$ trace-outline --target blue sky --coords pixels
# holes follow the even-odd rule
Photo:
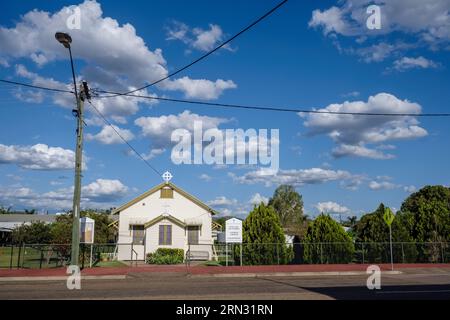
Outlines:
[[[215,108],[167,102],[152,103],[125,98],[106,100],[93,98],[93,102],[137,149],[161,172],[168,170],[174,174],[173,182],[225,214],[243,215],[251,209],[252,203],[269,198],[279,183],[292,183],[303,196],[307,213],[314,216],[320,211],[353,215],[373,211],[380,202],[397,209],[409,194],[427,184],[450,184],[449,119],[409,117],[396,119],[331,116],[301,116],[297,114]],[[378,1],[347,0],[338,2],[326,1],[290,1],[271,16],[218,52],[168,81],[143,93],[167,97],[266,106],[355,111],[428,113],[449,112],[450,4],[446,0],[422,1],[391,0],[381,6],[381,30],[367,30],[365,8]],[[0,78],[53,87],[70,88],[71,78],[67,53],[54,39],[54,31],[65,31],[71,33],[78,79],[86,79],[92,87],[123,91],[141,86],[183,66],[236,32],[275,5],[275,1],[228,2],[224,1],[129,1],[126,6],[119,2],[26,1],[9,3],[0,14]],[[56,212],[71,208],[75,119],[70,115],[75,99],[69,94],[53,94],[0,84],[0,204],[18,209],[36,208],[42,211]],[[174,165],[170,158],[170,131],[179,127],[189,129],[189,122],[199,116],[212,128],[280,129],[280,171],[274,176],[256,178],[258,168],[231,165],[221,168],[211,165]],[[104,208],[119,205],[163,181],[121,143],[87,107],[85,152],[87,168],[83,177],[83,201],[85,206]],[[67,17],[74,12],[74,4],[80,9],[81,29],[68,30],[66,24]]]

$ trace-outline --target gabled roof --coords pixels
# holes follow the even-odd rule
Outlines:
[[[113,210],[112,215],[118,213],[124,210],[154,193],[166,186],[170,187],[178,193],[186,198],[190,200],[199,206],[208,211],[213,215],[219,213],[207,205],[197,198],[188,193],[170,182],[164,182],[160,184],[149,190],[125,204]]]
[[[166,219],[184,228],[186,225],[184,222],[170,215],[161,215],[144,224],[144,228],[148,228],[153,225],[162,220]]]

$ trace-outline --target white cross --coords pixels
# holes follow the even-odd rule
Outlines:
[[[169,182],[172,178],[173,177],[171,173],[168,171],[167,171],[163,173],[162,177],[165,182]]]

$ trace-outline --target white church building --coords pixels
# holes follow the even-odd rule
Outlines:
[[[125,204],[114,210],[113,214],[119,214],[118,260],[145,260],[146,254],[154,252],[159,248],[179,248],[184,250],[185,256],[189,248],[191,257],[201,260],[212,260],[213,247],[212,216],[217,212],[200,200],[181,189],[169,181],[171,176],[169,172],[169,178],[165,181]]]

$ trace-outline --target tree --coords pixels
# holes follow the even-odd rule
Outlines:
[[[371,213],[363,215],[355,227],[356,242],[360,243],[357,248],[364,257],[365,262],[390,262],[389,226],[386,223],[383,218],[385,207],[382,202],[375,211]],[[398,212],[391,226],[392,230],[393,252],[393,257],[395,262],[414,262],[417,256],[417,252],[414,244],[410,243],[414,241],[409,231],[411,224],[411,214]]]
[[[279,218],[282,226],[287,233],[299,236],[301,239],[306,228],[306,217],[303,213],[303,203],[302,196],[296,192],[294,187],[290,185],[281,185],[275,190],[271,199],[269,200],[268,205],[273,207]]]
[[[401,207],[401,212],[410,212],[413,216],[413,225],[411,230],[413,238],[418,242],[437,241],[450,241],[450,189],[439,185],[437,186],[427,186],[412,194],[404,201]]]
[[[115,240],[115,229],[109,225],[113,222],[108,214],[106,213],[93,210],[86,210],[81,212],[81,217],[88,217],[95,220],[95,225],[94,238],[95,243],[105,244],[111,242]],[[52,242],[59,244],[70,244],[72,240],[72,228],[73,218],[72,214],[66,214],[57,216],[56,220],[52,226]]]
[[[57,216],[55,222],[51,226],[52,244],[59,244],[66,245],[71,243],[72,235],[72,225],[73,221],[72,218],[72,214],[63,214]]]
[[[345,231],[342,226],[328,215],[322,213],[314,220],[310,223],[307,230],[305,239],[306,241],[304,251],[304,259],[309,263],[348,263],[352,261],[354,250],[354,246],[351,238]]]
[[[33,222],[30,224],[23,224],[15,228],[12,233],[12,239],[14,243],[20,244],[24,243],[29,244],[47,244],[51,242],[51,229],[50,225],[42,222]]]
[[[435,262],[443,260],[442,253],[450,240],[450,189],[440,185],[435,186],[427,186],[412,194],[402,203],[401,210],[403,213],[411,215],[410,232],[414,240],[418,242],[419,260]]]
[[[267,206],[262,203],[258,206],[255,206],[243,223],[243,264],[249,265],[272,264],[284,264],[289,263],[293,256],[292,249],[286,245],[285,235],[284,235],[279,218],[272,206]]]
[[[36,213],[36,209],[30,209],[32,210],[25,209],[24,213],[27,214],[31,214],[32,215]]]
[[[115,241],[115,229],[109,225],[113,222],[108,213],[94,210],[87,210],[81,212],[81,217],[88,217],[95,220],[95,231],[94,235],[95,239],[94,239],[96,243],[103,244],[109,243]]]

